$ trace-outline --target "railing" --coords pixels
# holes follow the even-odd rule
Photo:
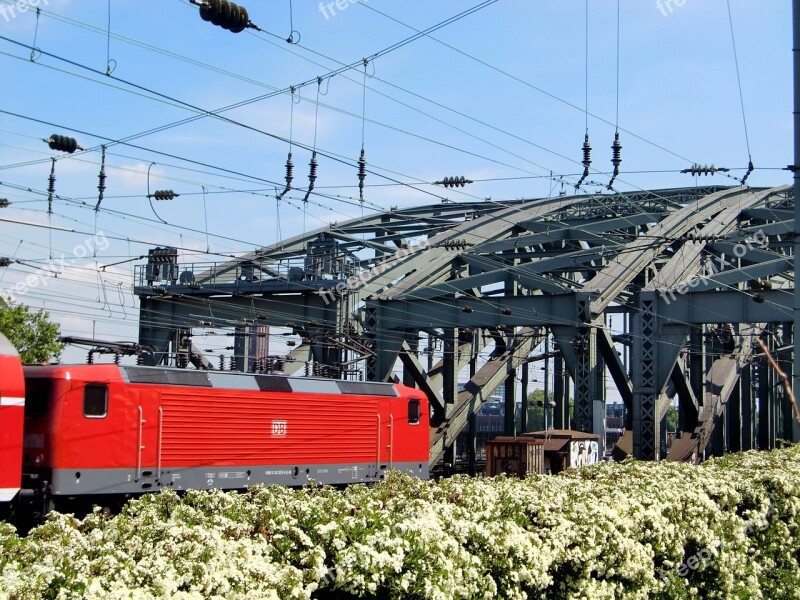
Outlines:
[[[138,482],[141,476],[142,456],[142,451],[145,447],[142,445],[143,437],[143,425],[145,421],[143,418],[143,410],[140,405],[138,408],[138,425],[137,448],[136,476],[134,481]]]
[[[300,258],[277,261],[241,261],[180,263],[175,267],[169,268],[167,263],[136,265],[134,269],[134,286],[141,287],[160,285],[182,285],[208,287],[238,283],[255,283],[280,279],[300,283],[307,281],[324,279],[340,281],[357,274],[363,269],[341,257],[336,259],[320,258]]]
[[[389,452],[389,469],[392,470],[393,458],[393,452],[394,422],[394,418],[392,414],[390,414],[389,419],[389,446],[388,444]]]
[[[380,472],[381,458],[381,428],[382,422],[380,412],[377,416],[378,425],[377,434],[377,462],[376,466],[377,468],[377,472]]]
[[[162,447],[163,425],[163,407],[159,406],[158,411],[159,415],[158,428],[157,458],[157,480],[159,483],[161,479],[162,467]]]

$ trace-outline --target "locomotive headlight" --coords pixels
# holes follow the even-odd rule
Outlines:
[[[41,453],[35,453],[33,457],[33,462],[34,466],[39,467],[44,463],[44,455]]]

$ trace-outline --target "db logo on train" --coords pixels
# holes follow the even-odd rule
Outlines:
[[[272,437],[286,437],[287,433],[287,422],[280,420],[272,420]]]

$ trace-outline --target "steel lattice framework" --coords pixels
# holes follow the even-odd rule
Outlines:
[[[452,203],[389,211],[336,224],[266,247],[234,261],[210,265],[181,265],[182,273],[160,278],[148,267],[138,268],[135,292],[141,300],[139,344],[155,347],[156,363],[184,358],[202,369],[210,365],[186,343],[193,328],[231,328],[236,334],[236,369],[262,368],[248,360],[248,332],[256,325],[289,327],[303,339],[282,368],[290,376],[312,361],[334,376],[349,376],[357,365],[368,380],[383,381],[397,376],[426,392],[432,405],[431,465],[451,453],[456,437],[493,392],[505,382],[509,434],[514,432],[513,410],[517,369],[527,370],[533,350],[543,341],[553,339],[555,426],[605,434],[606,387],[612,384],[627,407],[626,431],[617,450],[644,459],[700,460],[705,454],[775,445],[777,438],[800,440],[788,398],[754,342],[763,338],[789,374],[791,366],[793,272],[792,239],[794,198],[791,188],[699,187],[500,202]],[[664,416],[677,396],[682,432],[666,454]],[[440,344],[434,361],[419,343]],[[622,331],[609,327],[611,316],[623,321]],[[459,390],[458,380],[468,373],[469,381]],[[571,423],[569,383],[574,389]]]

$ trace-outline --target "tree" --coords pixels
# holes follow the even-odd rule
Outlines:
[[[666,415],[666,426],[668,432],[676,432],[679,427],[679,415],[678,411],[674,406],[670,405],[668,408]]]
[[[0,330],[16,348],[20,355],[23,363],[36,363],[45,362],[59,358],[64,345],[59,342],[60,331],[59,326],[49,320],[49,314],[42,310],[35,312],[23,305],[9,305],[0,298]]]
[[[544,408],[545,400],[545,394],[543,389],[537,389],[528,394],[528,413],[527,422],[529,431],[545,430]],[[573,404],[571,399],[569,399],[569,416],[571,421],[573,409]],[[548,418],[552,420],[553,414],[552,409],[548,414]],[[554,423],[549,419],[548,427],[553,428]],[[549,395],[549,401],[553,400],[552,391]]]
[[[528,394],[528,416],[527,414],[528,430],[535,431],[544,430],[545,426],[544,419],[544,390],[538,389]]]

